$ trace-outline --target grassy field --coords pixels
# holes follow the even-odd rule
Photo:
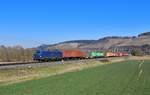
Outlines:
[[[93,68],[85,69],[81,71],[71,72],[59,75],[52,76],[45,78],[35,80],[27,81],[25,82],[2,86],[0,86],[0,95],[150,95],[150,61],[128,61],[126,62],[122,62],[114,64],[99,66]]]
[[[65,64],[55,64],[48,66],[39,67],[21,68],[14,68],[4,69],[0,69],[0,85],[2,85],[16,83],[29,80],[42,78],[45,77],[56,75],[68,72],[78,71],[83,69],[90,68],[94,66],[94,67],[98,65],[103,65],[107,63],[102,63],[102,62],[97,60],[93,61],[89,60],[91,61],[81,61],[83,62],[79,61]]]

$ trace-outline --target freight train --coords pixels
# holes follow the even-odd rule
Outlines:
[[[128,53],[116,52],[95,52],[95,51],[87,53],[85,52],[80,51],[82,50],[58,50],[46,51],[42,50],[37,50],[34,54],[33,56],[33,60],[38,61],[49,61],[64,60],[79,59],[94,58],[114,57],[128,56],[129,55]]]

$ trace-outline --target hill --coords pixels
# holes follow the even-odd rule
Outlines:
[[[142,33],[137,36],[131,37],[125,37],[113,36],[101,38],[97,40],[76,40],[63,42],[51,45],[42,45],[37,48],[39,48],[44,47],[41,49],[78,49],[89,50],[98,49],[107,50],[112,47],[127,46],[135,46],[150,45],[150,32],[144,32],[146,33]]]
[[[146,33],[142,33],[138,35],[139,37],[144,36],[150,36],[150,32],[144,32]]]

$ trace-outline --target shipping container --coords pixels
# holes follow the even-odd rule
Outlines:
[[[123,53],[123,56],[129,56],[129,54],[127,53]]]
[[[102,52],[98,52],[97,55],[99,57],[104,57],[104,53]]]
[[[119,52],[118,55],[119,57],[123,56],[123,53]]]
[[[86,54],[83,52],[79,50],[62,50],[63,56],[63,58],[81,58],[85,57]]]
[[[120,55],[118,53],[114,52],[112,53],[112,57],[118,57]]]
[[[111,57],[115,56],[115,54],[111,52],[106,52],[105,55],[107,57]]]
[[[91,56],[92,58],[99,57],[104,57],[104,53],[102,52],[91,52]]]
[[[92,58],[97,56],[97,53],[96,52],[92,52],[91,55]]]

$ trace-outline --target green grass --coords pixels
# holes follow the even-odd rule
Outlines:
[[[50,66],[37,67],[35,68],[36,67],[28,68],[16,68],[4,69],[0,69],[0,85],[4,85],[9,84],[21,82],[29,80],[37,79],[50,76],[58,74],[60,74],[68,72],[78,71],[83,69],[90,68],[94,66],[101,65],[105,64],[98,61],[85,61],[83,62],[70,63],[66,64],[54,64]]]
[[[39,67],[35,68],[23,68],[7,69],[1,69],[0,72],[0,85],[3,84],[7,83],[6,84],[10,82],[11,83],[12,81],[12,83],[16,81],[16,82],[20,80],[24,80],[22,81],[26,80],[40,77],[45,76],[45,77],[58,72],[62,70],[68,66],[70,65],[62,64],[57,64],[59,65],[55,65],[46,67],[42,67],[38,68]]]
[[[96,67],[83,70],[82,71],[72,72],[60,75],[52,76],[51,77],[34,80],[5,86],[0,86],[0,95],[150,95],[150,65],[150,61],[145,61],[144,64],[139,67],[140,62],[142,61],[129,61],[127,62],[117,63],[106,65]],[[139,73],[142,69],[142,73],[139,77]]]

